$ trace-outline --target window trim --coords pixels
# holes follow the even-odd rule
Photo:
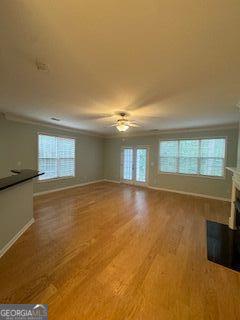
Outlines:
[[[183,176],[199,178],[215,179],[220,180],[225,180],[226,178],[227,153],[228,137],[226,136],[207,136],[203,137],[197,137],[185,138],[187,137],[179,138],[165,138],[167,139],[162,138],[158,140],[158,156],[157,160],[158,162],[157,167],[158,175],[168,175]],[[202,175],[198,173],[199,174],[191,174],[175,172],[164,172],[160,170],[160,160],[159,162],[160,156],[160,142],[163,141],[171,141],[190,140],[204,140],[204,139],[208,140],[209,139],[224,139],[225,141],[225,150],[223,166],[223,174],[222,176]],[[200,158],[201,157],[198,157],[198,162]]]
[[[60,138],[70,139],[74,140],[75,157],[74,160],[74,175],[69,176],[65,176],[53,178],[51,178],[40,180],[40,175],[37,179],[37,182],[40,183],[50,182],[52,181],[65,180],[72,179],[76,177],[76,167],[77,169],[76,162],[76,137],[64,135],[60,135],[49,133],[39,131],[38,133],[37,131],[37,167],[39,171],[39,137],[40,135],[44,135],[53,137]]]

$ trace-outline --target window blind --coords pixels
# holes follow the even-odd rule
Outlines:
[[[123,159],[124,165],[123,167],[124,169],[123,175],[124,179],[128,180],[132,180],[132,175],[133,157],[133,149],[126,149],[128,148],[124,149]]]
[[[220,138],[208,139],[203,139],[176,140],[164,141],[160,141],[159,152],[159,171],[163,172],[174,173],[197,175],[212,176],[216,176],[220,177],[224,175],[225,153],[225,145],[226,143],[225,138]]]
[[[75,139],[40,134],[38,137],[38,163],[39,171],[46,173],[38,178],[41,180],[45,180],[64,177],[73,176],[75,175]]]
[[[178,141],[161,141],[160,144],[160,170],[166,172],[172,173],[176,173],[177,171],[177,167],[178,147]]]
[[[146,149],[142,149],[138,148],[136,152],[136,181],[141,182],[146,182],[146,180],[147,172],[146,172],[147,150]]]

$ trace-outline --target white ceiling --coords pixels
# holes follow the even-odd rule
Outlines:
[[[115,113],[120,110],[129,112],[129,118],[140,122],[143,126],[141,130],[159,129],[163,130],[224,124],[236,122],[238,117],[236,105],[240,100],[240,0],[209,0],[204,1],[182,0],[130,0],[126,1],[100,0],[79,1],[75,0],[26,0],[18,1],[0,0],[0,38],[1,42],[0,57],[0,111],[52,123],[51,117],[61,118],[60,125],[107,134],[112,134],[117,129],[109,127],[117,117]],[[35,64],[36,59],[49,65],[49,72],[38,71]]]

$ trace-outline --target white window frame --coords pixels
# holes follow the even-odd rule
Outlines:
[[[170,175],[185,176],[203,178],[218,179],[222,180],[226,178],[226,169],[227,153],[227,149],[228,141],[227,136],[210,136],[212,137],[205,136],[207,137],[203,137],[179,138],[159,139],[158,144],[158,174],[165,175]],[[160,170],[160,142],[163,141],[178,141],[178,142],[182,140],[204,140],[204,139],[208,140],[213,139],[224,139],[225,141],[225,151],[223,165],[223,174],[222,176],[202,175],[199,173],[195,174],[191,174],[175,172],[165,172]],[[177,161],[177,170],[178,172],[179,161]],[[199,159],[202,157],[198,157],[198,162],[199,164]],[[199,147],[200,149],[200,145],[199,143]]]
[[[74,151],[75,156],[74,161],[74,175],[69,176],[65,176],[53,178],[44,179],[40,180],[39,176],[38,179],[38,183],[41,183],[55,181],[60,180],[71,179],[76,177],[76,138],[71,136],[59,135],[54,134],[50,133],[42,132],[38,132],[37,135],[37,161],[38,171],[39,169],[39,137],[40,135],[44,135],[53,137],[60,138],[70,139],[74,140],[74,145],[75,153]]]

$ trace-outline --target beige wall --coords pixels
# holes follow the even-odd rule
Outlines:
[[[182,191],[208,195],[217,197],[230,198],[231,190],[231,174],[226,171],[226,177],[223,179],[218,179],[203,177],[198,177],[182,175],[162,174],[158,173],[158,145],[159,139],[182,138],[207,137],[227,137],[227,153],[226,166],[236,166],[237,156],[238,130],[236,129],[228,129],[193,132],[171,133],[154,136],[149,136],[126,138],[118,138],[106,139],[104,145],[104,175],[106,179],[115,180],[120,180],[120,156],[121,146],[128,145],[136,146],[137,145],[147,145],[150,147],[149,180],[149,184],[156,187]]]
[[[237,166],[240,170],[240,123],[239,125],[238,140],[238,147],[237,162]]]
[[[227,166],[236,166],[237,157],[238,129],[215,130],[194,132],[171,133],[154,136],[103,139],[99,137],[90,136],[47,127],[11,121],[0,119],[0,144],[1,148],[0,161],[0,177],[4,177],[8,175],[10,169],[17,168],[30,168],[37,169],[37,133],[42,132],[50,134],[70,136],[76,138],[76,177],[48,182],[34,182],[34,192],[38,192],[65,187],[81,183],[100,179],[104,178],[112,180],[120,180],[120,154],[121,146],[126,145],[149,145],[150,149],[149,184],[157,187],[188,192],[192,192],[219,197],[229,198],[231,190],[231,175],[227,170],[225,179],[218,179],[202,177],[193,177],[181,175],[161,174],[158,173],[158,143],[159,139],[200,137],[210,137],[227,136]],[[17,165],[21,162],[20,166]]]
[[[5,251],[4,249],[8,248],[4,247],[9,245],[11,240],[28,224],[33,222],[33,182],[30,180],[17,185],[11,187],[4,190],[0,191],[0,200],[1,208],[0,212],[1,216],[0,231],[0,257]]]
[[[34,192],[39,192],[73,185],[90,181],[102,179],[103,177],[103,139],[98,137],[85,135],[47,127],[5,120],[6,119],[0,119],[0,144],[1,148],[0,161],[0,177],[4,177],[8,175],[10,170],[14,168],[28,168],[37,169],[38,165],[37,154],[37,136],[38,132],[43,132],[49,134],[65,136],[70,136],[76,138],[76,177],[48,182],[39,182],[35,179],[34,188]]]

